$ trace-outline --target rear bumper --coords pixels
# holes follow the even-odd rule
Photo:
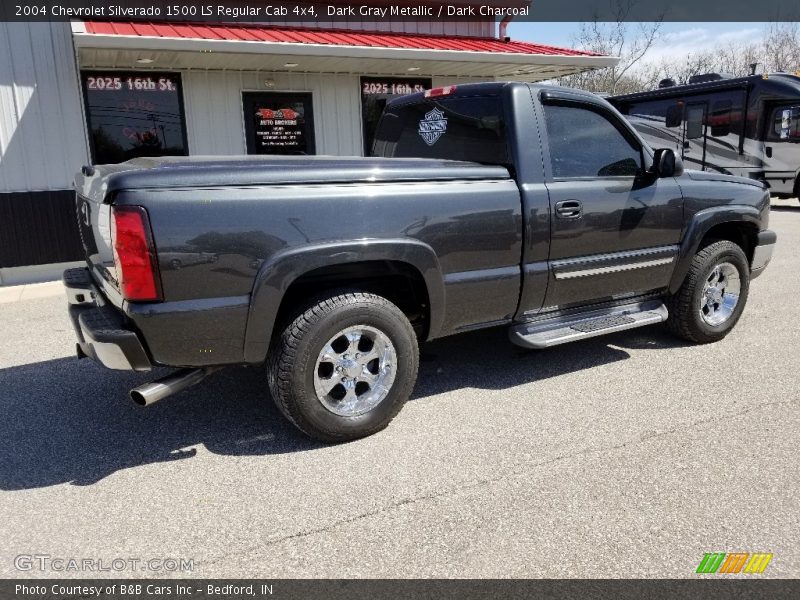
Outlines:
[[[764,270],[771,260],[777,239],[776,233],[770,230],[760,231],[757,237],[757,241],[754,250],[751,265],[751,278],[755,278],[762,274]]]
[[[78,340],[77,353],[79,358],[90,357],[110,369],[144,371],[150,370],[152,366],[144,347],[136,332],[127,327],[123,315],[114,307],[105,303],[103,297],[92,282],[88,269],[84,268],[77,268],[65,271],[62,279],[66,289],[69,305],[69,314]]]

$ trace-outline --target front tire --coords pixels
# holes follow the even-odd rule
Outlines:
[[[748,261],[741,247],[729,241],[718,241],[705,247],[694,256],[689,270],[680,289],[668,301],[669,316],[667,322],[668,329],[677,336],[695,343],[708,343],[717,341],[725,337],[737,323],[745,306],[749,291],[750,271]]]
[[[413,328],[404,314],[392,302],[373,294],[353,292],[331,295],[320,299],[293,319],[274,340],[268,363],[269,386],[275,403],[286,418],[310,437],[326,442],[341,442],[368,436],[385,428],[401,409],[414,387],[418,366],[418,344]]]

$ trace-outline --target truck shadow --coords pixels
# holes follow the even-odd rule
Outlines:
[[[771,205],[770,210],[772,212],[800,212],[800,203],[795,205]]]
[[[0,425],[0,490],[23,490],[60,484],[91,485],[122,469],[194,457],[198,443],[217,455],[267,455],[324,449],[328,447],[310,440],[285,421],[269,399],[264,372],[259,368],[231,368],[218,372],[196,387],[144,409],[135,405],[126,397],[129,389],[163,374],[112,372],[84,359],[64,358],[0,370],[3,418]],[[552,349],[544,353],[524,351],[509,344],[504,330],[492,330],[451,337],[424,345],[418,383],[411,401],[463,388],[502,389],[622,360],[630,356],[623,348],[670,348],[681,344],[652,327],[643,333],[627,332]]]

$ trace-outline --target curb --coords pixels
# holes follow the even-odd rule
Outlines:
[[[0,304],[12,303],[27,300],[46,298],[65,295],[65,289],[61,281],[53,281],[44,283],[19,285],[15,286],[0,287]]]

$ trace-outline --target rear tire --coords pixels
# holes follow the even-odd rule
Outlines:
[[[385,428],[401,409],[414,387],[418,366],[418,344],[413,328],[399,308],[384,298],[370,293],[351,292],[322,297],[295,317],[274,339],[268,362],[269,387],[276,405],[288,420],[310,437],[326,442],[341,442],[368,436]]]
[[[681,288],[667,300],[669,315],[666,325],[674,335],[695,343],[710,343],[724,338],[733,328],[740,318],[748,297],[750,274],[749,264],[741,247],[729,241],[718,241],[706,246],[695,255]]]

